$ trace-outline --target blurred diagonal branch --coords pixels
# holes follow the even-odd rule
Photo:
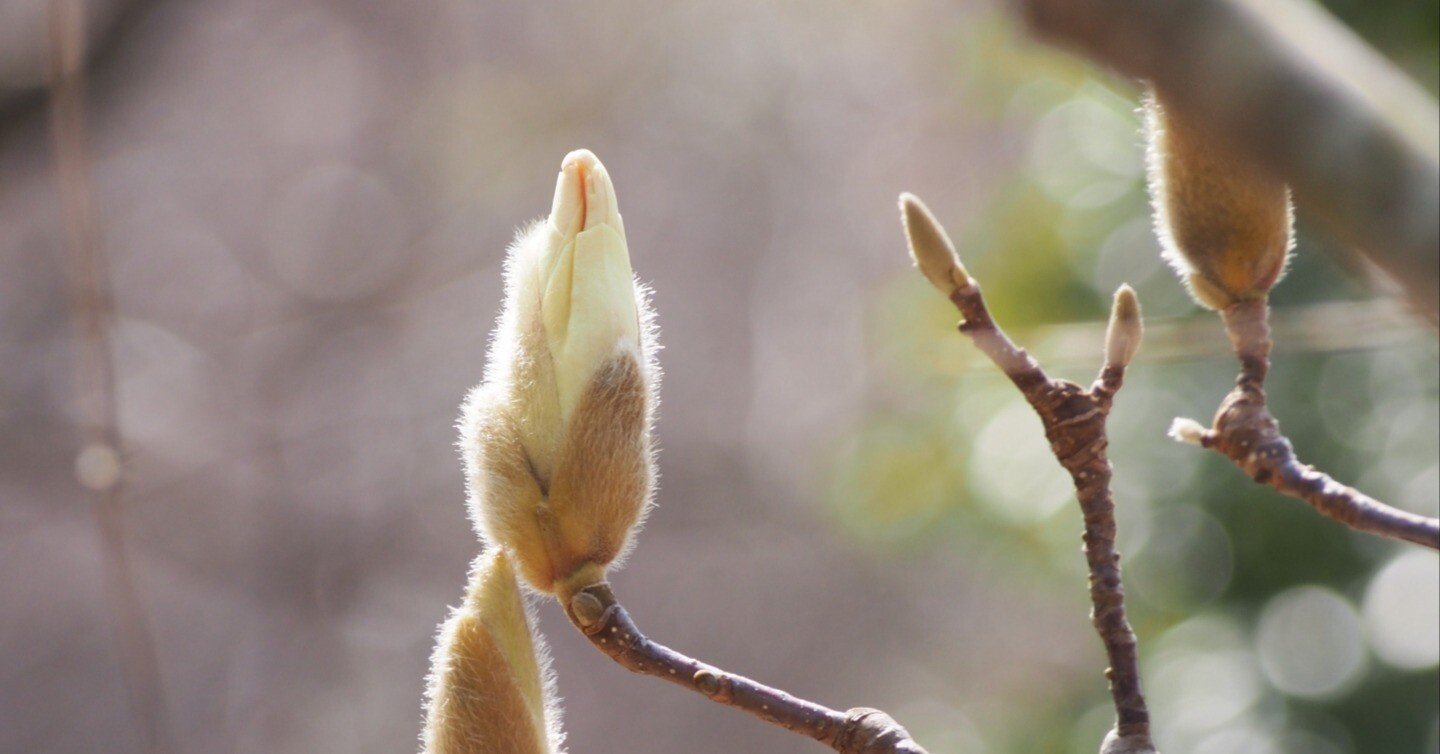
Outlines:
[[[1440,159],[1436,136],[1440,123],[1436,102],[1331,17],[1304,0],[1019,0],[1030,26],[1043,37],[1075,49],[1123,73],[1151,81],[1169,103],[1204,132],[1283,178],[1292,186],[1301,204],[1341,239],[1357,246],[1401,285],[1418,311],[1436,323],[1440,292]]]
[[[1272,322],[1278,347],[1289,352],[1332,352],[1397,348],[1433,341],[1435,331],[1417,321],[1402,305],[1390,300],[1380,299],[1369,301],[1320,303],[1276,309]],[[1214,327],[1213,317],[1207,314],[1146,320],[1146,348],[1136,357],[1135,364],[1160,364],[1230,357],[1230,346],[1224,335]],[[1024,333],[1035,345],[1030,349],[1052,367],[1076,367],[1089,364],[1104,342],[1104,325],[1092,322],[1043,324]],[[990,368],[984,359],[966,359],[961,371],[972,371]]]
[[[110,336],[111,301],[89,184],[84,99],[84,7],[81,0],[50,0],[50,70],[53,83],[50,107],[56,170],[70,260],[72,316],[77,336],[77,393],[84,425],[85,446],[76,458],[76,473],[82,483],[97,494],[95,513],[103,545],[107,596],[113,611],[130,708],[139,727],[140,742],[147,752],[173,752],[164,715],[164,701],[156,647],[126,549],[121,491],[121,445],[116,397],[115,373]]]

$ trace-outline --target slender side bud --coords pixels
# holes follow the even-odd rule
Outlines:
[[[1224,309],[1238,302],[1264,298],[1284,272],[1292,246],[1292,209],[1288,187],[1233,156],[1164,106],[1159,96],[1152,92],[1145,100],[1149,187],[1156,231],[1166,260],[1176,270],[1197,302],[1211,309]]]
[[[423,738],[424,754],[556,754],[562,741],[546,649],[533,630],[516,578],[507,556],[499,549],[492,549],[476,560],[465,601],[441,627],[428,684],[428,707]]]
[[[1114,294],[1110,318],[1106,333],[1106,364],[1110,366],[1125,367],[1130,363],[1140,346],[1143,334],[1143,326],[1139,302],[1134,290],[1127,284],[1122,284]]]
[[[483,539],[508,549],[522,578],[537,591],[571,593],[597,581],[624,555],[650,503],[654,482],[651,434],[660,372],[652,357],[657,348],[647,292],[634,280],[614,187],[605,168],[591,152],[577,149],[564,159],[548,219],[522,232],[507,257],[505,306],[496,328],[484,382],[467,399],[460,424],[473,519]]]
[[[968,287],[971,281],[951,241],[941,225],[919,198],[907,192],[901,194],[899,200],[902,216],[902,222],[907,238],[910,254],[915,265],[934,286],[947,296],[962,288]]]

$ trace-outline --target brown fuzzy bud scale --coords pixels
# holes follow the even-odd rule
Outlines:
[[[1224,309],[1238,302],[1263,298],[1284,273],[1292,243],[1292,209],[1288,187],[1234,156],[1163,105],[1158,95],[1152,94],[1145,100],[1149,188],[1154,212],[1155,225],[1165,257],[1183,279],[1196,301],[1211,309]]]
[[[428,681],[426,720],[423,736],[424,754],[553,754],[563,737],[545,647],[534,631],[511,563],[502,550],[492,548],[475,563],[465,601],[441,627],[432,662],[432,673]]]

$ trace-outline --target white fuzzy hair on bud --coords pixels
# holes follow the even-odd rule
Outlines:
[[[507,548],[524,580],[535,589],[552,592],[592,583],[626,553],[650,503],[654,482],[651,431],[658,393],[656,328],[645,288],[635,281],[614,186],[604,165],[589,150],[576,150],[563,160],[549,217],[523,230],[509,250],[505,271],[505,303],[493,336],[484,381],[467,398],[459,425],[473,517],[482,539]]]
[[[427,687],[426,723],[422,734],[423,754],[559,754],[564,740],[548,649],[534,627],[535,619],[521,592],[509,558],[499,549],[490,549],[474,563],[465,600],[440,628]]]

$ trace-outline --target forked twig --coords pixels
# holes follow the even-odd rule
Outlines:
[[[959,328],[1013,382],[1039,416],[1056,459],[1072,477],[1085,523],[1084,546],[1089,572],[1092,620],[1106,650],[1110,666],[1107,674],[1117,715],[1117,732],[1124,737],[1149,737],[1149,714],[1141,687],[1136,638],[1126,615],[1118,552],[1116,548],[1117,525],[1110,485],[1112,470],[1107,454],[1107,419],[1116,392],[1122,387],[1125,365],[1107,362],[1094,383],[1088,389],[1070,381],[1049,378],[1037,361],[1015,345],[993,320],[977,283],[973,281],[950,296],[964,319]]]
[[[926,754],[905,729],[886,713],[872,708],[855,708],[842,713],[706,664],[675,651],[644,636],[605,582],[578,591],[566,605],[567,618],[601,651],[632,672],[664,679],[725,705],[737,708],[785,729],[808,736],[842,754]]]
[[[1440,521],[1394,508],[1363,493],[1298,460],[1290,441],[1281,433],[1277,422],[1268,410],[1263,386],[1270,366],[1269,357],[1271,346],[1268,305],[1263,299],[1236,304],[1223,312],[1226,329],[1242,367],[1235,387],[1220,405],[1210,430],[1190,419],[1177,419],[1170,433],[1177,439],[1198,444],[1224,454],[1256,481],[1309,504],[1319,513],[1363,532],[1440,550]]]
[[[1070,381],[1050,378],[1035,359],[1014,344],[992,317],[977,282],[968,274],[941,226],[917,198],[907,193],[901,197],[902,215],[911,252],[922,273],[953,302],[963,317],[959,329],[1011,380],[1041,419],[1054,456],[1072,477],[1085,524],[1084,549],[1088,567],[1093,624],[1108,654],[1110,688],[1118,720],[1104,751],[1153,752],[1148,709],[1142,692],[1136,638],[1126,615],[1116,539],[1115,508],[1110,488],[1112,469],[1108,459],[1107,419],[1115,394],[1122,386],[1125,369],[1138,348],[1141,335],[1140,311],[1132,290],[1125,285],[1117,292],[1105,346],[1105,363],[1095,382],[1088,389]]]

